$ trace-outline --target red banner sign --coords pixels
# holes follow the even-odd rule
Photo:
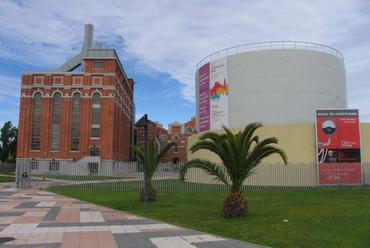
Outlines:
[[[326,109],[318,109],[316,112],[317,156],[319,180],[320,184],[332,185],[339,184],[362,184],[361,167],[361,147],[360,140],[359,117],[358,110],[344,109],[343,110],[337,109],[332,110]]]

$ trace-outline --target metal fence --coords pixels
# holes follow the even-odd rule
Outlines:
[[[142,189],[144,182],[143,164],[136,162],[120,162],[110,161],[106,162],[81,164],[77,162],[69,161],[51,161],[17,160],[16,179],[17,187],[22,188],[49,189],[55,189],[60,188],[74,190],[82,190],[137,191]],[[301,164],[262,164],[255,168],[253,175],[246,180],[244,186],[245,189],[267,189],[271,188],[288,189],[294,189],[340,187],[370,187],[370,163],[366,163],[362,164],[362,185],[346,185],[340,182],[334,185],[326,186],[319,185],[318,180],[317,167],[315,163]],[[199,169],[190,169],[187,174],[184,182],[179,180],[179,172],[183,164],[165,163],[161,163],[152,178],[152,184],[157,190],[166,191],[191,191],[214,190],[225,190],[226,188],[223,184],[214,180],[212,176]]]
[[[14,173],[16,169],[16,163],[0,163],[0,173]]]

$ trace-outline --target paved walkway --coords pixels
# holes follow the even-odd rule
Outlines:
[[[187,248],[196,247],[203,248],[254,247],[258,246],[234,240],[230,240],[148,219],[123,212],[107,208],[59,195],[44,191],[28,190],[18,190],[14,188],[14,184],[8,184],[0,183],[0,247],[45,247],[49,248],[60,247],[101,247],[108,248],[112,247],[163,248]],[[9,241],[4,243],[4,239]]]

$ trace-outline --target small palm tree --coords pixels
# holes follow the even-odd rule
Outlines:
[[[242,194],[242,186],[247,177],[253,174],[253,169],[265,158],[273,154],[279,154],[286,165],[287,157],[282,150],[275,146],[278,142],[277,138],[271,137],[260,141],[259,137],[253,133],[263,125],[259,123],[251,123],[245,127],[243,131],[233,134],[228,128],[224,127],[224,133],[220,134],[213,132],[208,132],[202,135],[197,143],[196,143],[189,149],[193,153],[199,150],[208,150],[216,154],[220,159],[222,163],[217,163],[202,159],[194,159],[190,161],[184,166],[180,172],[180,177],[183,181],[186,173],[189,168],[198,168],[202,169],[211,175],[215,176],[215,179],[225,184],[229,188],[230,192],[225,199],[223,209],[223,215],[226,217],[240,217],[248,214],[248,205]]]
[[[156,145],[154,141],[153,140],[149,142],[148,146],[147,177],[147,182],[146,186],[148,197],[148,201],[156,201],[157,197],[156,194],[156,190],[153,186],[152,183],[152,179],[153,175],[161,161],[165,156],[168,151],[173,145],[173,143],[169,143],[159,150]],[[138,146],[132,145],[134,146],[132,146],[138,156],[140,161],[144,164],[145,160],[144,149]],[[140,200],[144,201],[144,188],[143,188],[140,193]]]

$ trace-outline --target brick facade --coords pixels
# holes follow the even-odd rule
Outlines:
[[[169,151],[166,156],[163,160],[163,162],[186,162],[187,154],[187,138],[191,135],[195,134],[195,118],[193,118],[187,122],[181,123],[175,122],[169,125],[168,130],[164,129],[161,124],[157,122],[149,121],[148,130],[148,137],[151,141],[156,138],[156,142],[159,144],[163,144],[167,142],[174,142],[175,144]],[[144,143],[144,127],[136,127],[136,144],[143,147]]]
[[[90,147],[100,147],[100,158],[107,160],[130,160],[131,156],[130,146],[132,142],[134,110],[133,97],[134,81],[127,78],[118,57],[98,60],[103,63],[97,68],[93,66],[94,59],[84,59],[84,72],[56,72],[26,73],[22,76],[19,121],[18,148],[17,158],[46,159],[66,159],[79,160],[90,155]],[[31,150],[32,113],[34,95],[38,92],[42,93],[41,108],[41,118],[40,149],[36,151]],[[57,91],[62,95],[61,104],[60,127],[60,151],[51,151],[51,133],[53,102],[53,96]],[[72,95],[77,92],[81,94],[80,117],[80,133],[79,137],[80,145],[78,151],[71,151],[71,129],[72,107]],[[100,94],[100,137],[91,137],[92,119],[92,95],[96,92]]]

